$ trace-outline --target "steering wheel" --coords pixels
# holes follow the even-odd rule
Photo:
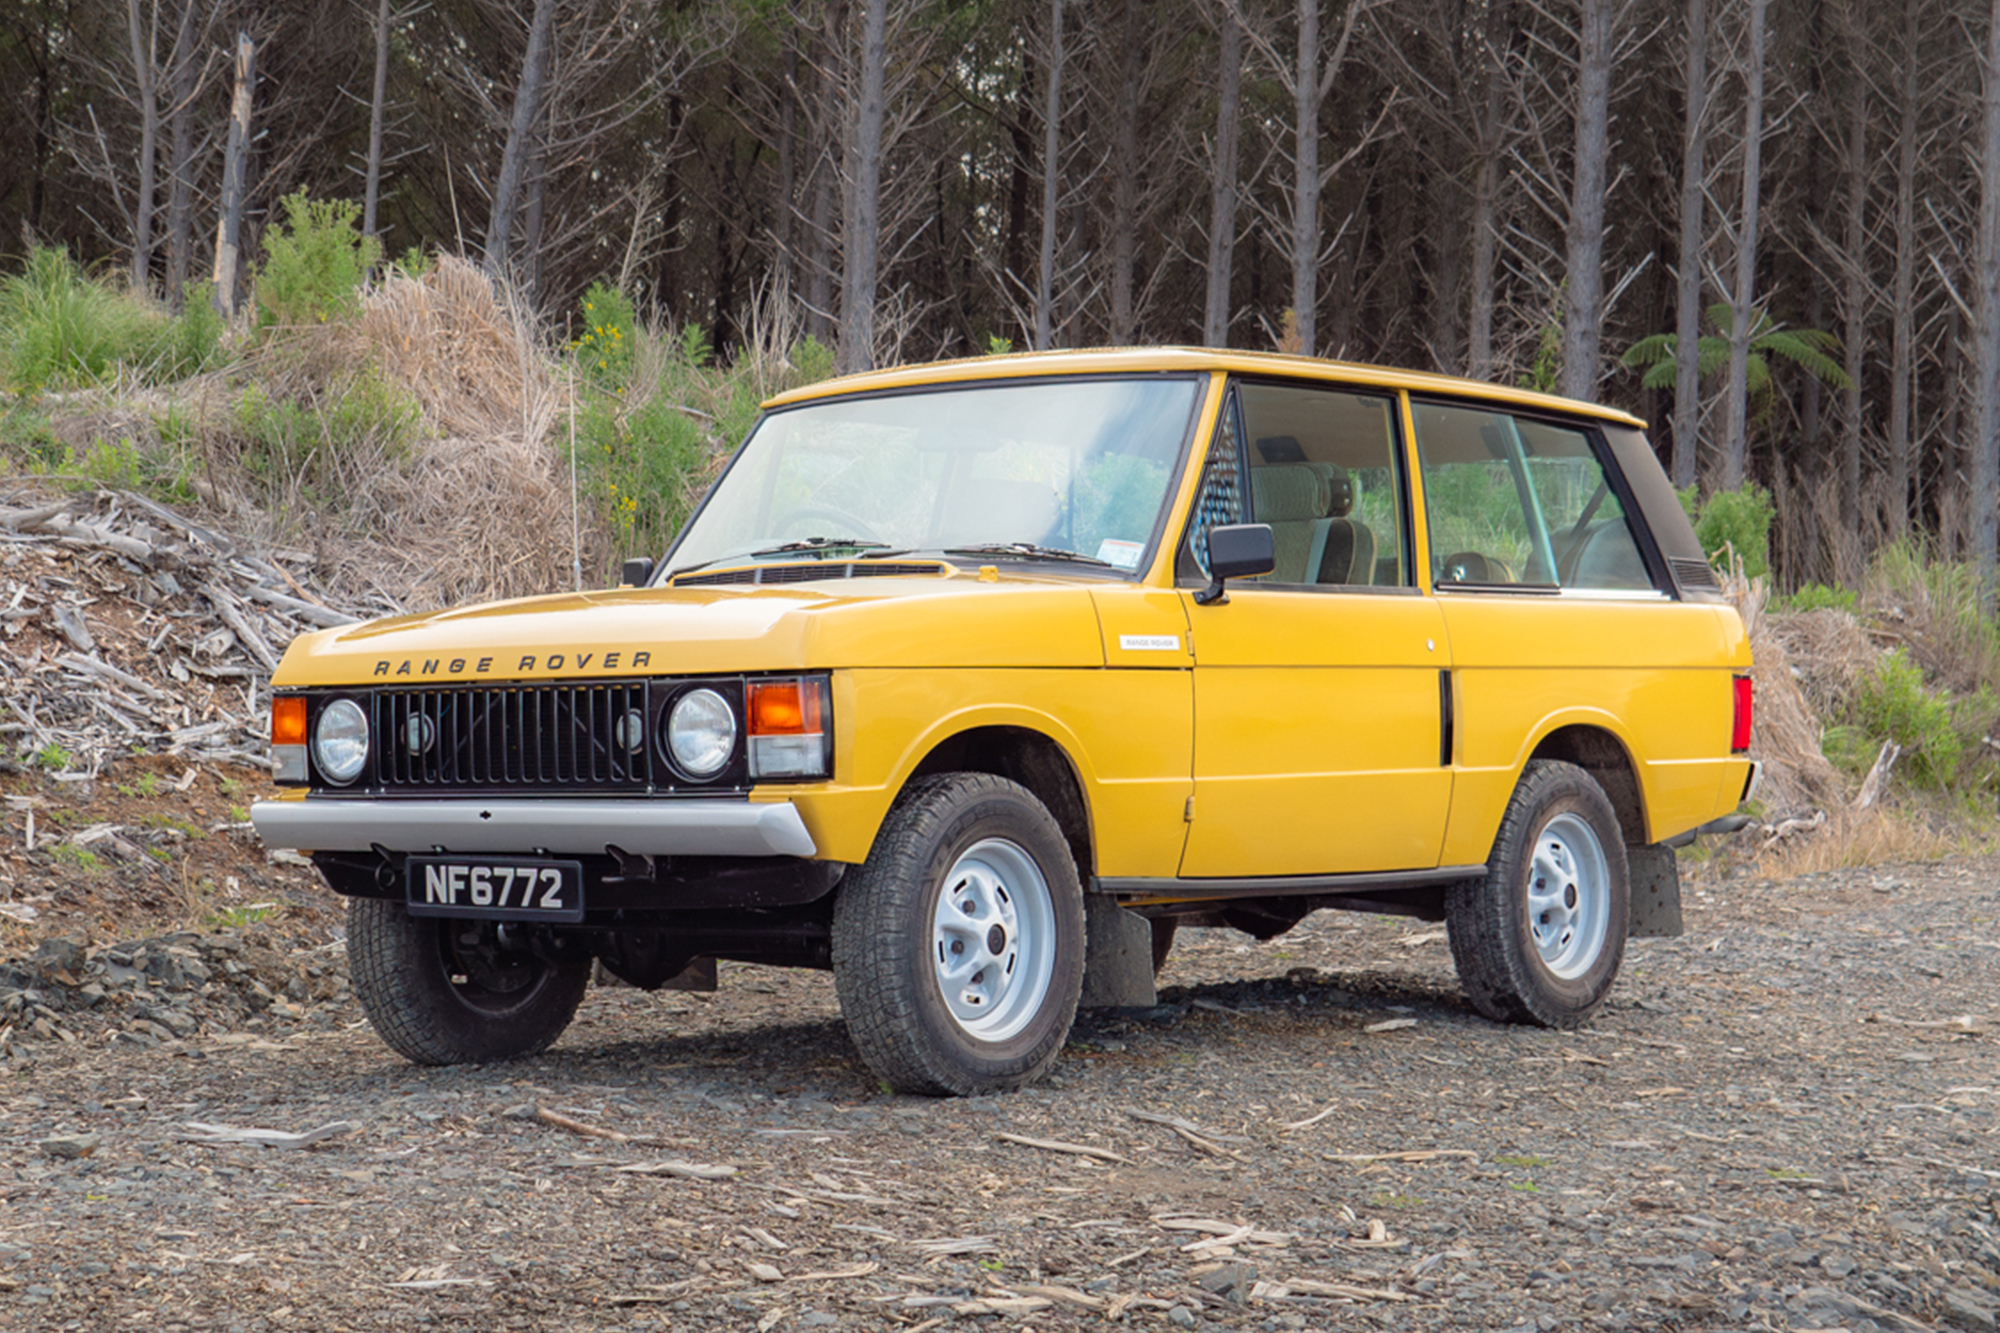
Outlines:
[[[877,534],[869,525],[851,515],[832,507],[813,505],[803,505],[786,513],[774,524],[774,535],[787,536],[795,531],[794,525],[806,521],[835,524],[842,530],[838,535],[853,536],[869,540],[877,540]],[[836,535],[807,533],[806,535]]]

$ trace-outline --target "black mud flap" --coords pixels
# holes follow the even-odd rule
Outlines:
[[[1110,895],[1092,893],[1085,896],[1086,945],[1085,971],[1079,1008],[1150,1008],[1158,1002],[1154,985],[1152,922],[1121,907]]]
[[[1643,847],[1627,847],[1630,886],[1628,938],[1675,937],[1685,933],[1676,855],[1673,848],[1657,844]]]

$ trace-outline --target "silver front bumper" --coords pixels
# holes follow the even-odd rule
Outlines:
[[[812,856],[817,847],[793,804],[711,800],[420,800],[308,799],[255,803],[251,821],[268,847],[315,851],[365,851],[376,845],[396,852],[454,852],[600,854],[611,844],[629,853],[653,855]]]

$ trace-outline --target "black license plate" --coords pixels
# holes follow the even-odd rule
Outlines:
[[[581,862],[488,857],[412,856],[407,860],[407,904],[411,915],[575,922],[583,920],[583,875]]]

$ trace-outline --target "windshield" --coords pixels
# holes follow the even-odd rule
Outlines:
[[[1051,560],[1130,571],[1141,568],[1174,482],[1204,381],[1197,378],[1149,377],[970,384],[883,396],[825,399],[770,413],[761,421],[687,530],[668,562],[673,573],[728,559],[866,558],[910,551],[963,552],[999,559]]]

